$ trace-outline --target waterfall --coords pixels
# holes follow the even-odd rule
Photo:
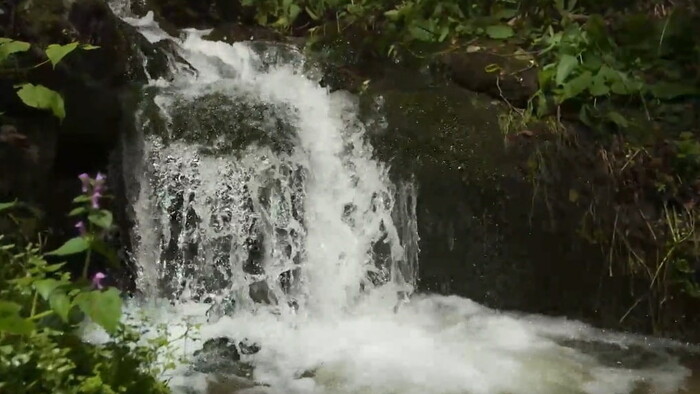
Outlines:
[[[175,39],[161,30],[150,15],[140,19],[121,16],[151,41],[171,40],[178,56],[172,56],[172,78],[152,80],[143,90],[142,102],[135,116],[138,136],[125,142],[123,163],[133,222],[131,252],[139,271],[136,284],[142,296],[127,307],[148,311],[153,319],[168,326],[174,343],[191,359],[206,340],[225,338],[238,347],[240,360],[223,360],[216,369],[203,369],[184,362],[169,378],[176,393],[210,392],[212,381],[230,392],[252,386],[264,393],[320,393],[563,394],[630,393],[634,392],[677,393],[689,373],[668,350],[674,346],[632,336],[604,333],[586,325],[561,319],[518,315],[493,310],[459,297],[416,294],[419,253],[416,210],[419,186],[409,180],[392,183],[387,166],[375,159],[359,117],[357,99],[345,92],[330,92],[319,85],[319,72],[296,48],[281,44],[240,43],[232,44],[203,40],[203,31],[185,30]],[[194,343],[183,340],[183,322],[191,318],[201,325]]]
[[[170,81],[153,81],[139,118],[143,139],[138,188],[133,194],[135,211],[134,252],[140,271],[138,287],[155,296],[167,296],[182,301],[229,297],[238,307],[255,307],[256,302],[303,309],[307,313],[332,314],[347,311],[364,293],[378,286],[391,286],[403,294],[411,292],[416,280],[417,238],[414,185],[395,187],[389,179],[387,167],[372,158],[372,148],[365,140],[363,124],[357,120],[357,104],[351,95],[328,92],[312,78],[314,71],[293,48],[277,45],[258,53],[251,45],[205,41],[201,32],[188,31],[179,53],[197,69],[196,74],[184,68]]]

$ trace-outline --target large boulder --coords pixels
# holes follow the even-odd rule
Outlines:
[[[543,198],[553,190],[543,190],[533,183],[528,173],[528,160],[536,150],[531,131],[524,131],[520,137],[506,137],[499,124],[512,115],[504,103],[450,84],[437,85],[415,73],[391,69],[384,80],[374,81],[362,101],[368,123],[381,125],[370,133],[376,155],[391,166],[393,176],[398,180],[408,180],[417,183],[417,217],[420,249],[419,290],[465,296],[491,307],[572,317],[608,327],[649,331],[648,318],[642,309],[633,310],[621,326],[619,319],[636,300],[629,292],[630,276],[608,276],[609,261],[599,248],[593,247],[579,235],[580,221],[585,209],[565,201]],[[373,118],[384,112],[380,123]],[[568,191],[568,183],[562,183],[560,187]]]

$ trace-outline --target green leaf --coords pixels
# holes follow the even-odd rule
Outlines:
[[[47,265],[44,267],[44,271],[47,272],[54,272],[58,270],[66,264],[64,263],[59,263],[57,264]]]
[[[55,250],[51,252],[47,253],[47,255],[62,256],[71,255],[75,254],[80,253],[88,249],[90,245],[87,239],[83,237],[75,237],[65,242],[62,246]]]
[[[486,34],[491,38],[496,39],[506,39],[512,37],[514,33],[513,29],[507,25],[494,25],[488,26],[485,30]]]
[[[442,26],[440,36],[438,39],[439,42],[443,42],[449,34],[450,30],[449,27],[450,26],[446,24]]]
[[[78,47],[79,43],[77,41],[66,45],[52,44],[47,47],[45,51],[46,54],[52,64],[54,68],[64,57],[73,51]]]
[[[298,5],[294,4],[291,4],[289,8],[289,18],[290,24],[294,22],[301,11],[301,9]]]
[[[18,202],[17,201],[14,201],[10,202],[0,203],[0,212],[4,211],[5,210],[11,209],[17,206],[18,204]]]
[[[86,212],[88,210],[84,207],[77,207],[70,211],[68,215],[69,217],[76,216],[80,215]]]
[[[100,210],[89,215],[88,220],[94,224],[104,229],[109,229],[113,222],[113,216],[111,212],[107,210]]]
[[[29,83],[21,84],[17,94],[26,106],[28,106],[39,109],[50,110],[53,114],[55,116],[61,120],[65,119],[65,111],[63,98],[56,92],[41,85],[34,85]]]
[[[408,31],[413,38],[419,41],[430,42],[434,40],[435,36],[428,21],[417,19],[412,24],[408,26]]]
[[[662,99],[672,99],[683,96],[692,95],[696,95],[700,94],[700,90],[692,84],[687,84],[664,82],[660,82],[650,86],[649,89],[652,94],[656,97]]]
[[[400,11],[396,9],[394,9],[384,12],[384,15],[390,20],[394,21],[398,20],[400,15]]]
[[[5,39],[2,41],[0,41],[0,63],[4,62],[11,54],[21,52],[25,52],[30,48],[30,44],[26,42],[21,41],[17,41],[9,39]]]
[[[498,19],[510,19],[514,17],[518,14],[518,10],[516,9],[502,9],[494,14],[493,16]]]
[[[563,90],[564,94],[561,101],[577,96],[591,86],[592,75],[589,71],[585,71],[585,72],[578,76],[568,81],[564,86]]]
[[[578,65],[578,59],[571,55],[564,54],[559,60],[556,73],[555,81],[558,86],[562,84],[568,77],[571,73]]]
[[[34,328],[34,323],[27,319],[22,318],[19,314],[21,307],[20,305],[13,302],[4,301],[0,300],[0,332],[5,332],[13,334],[21,334],[19,335],[29,334]]]
[[[54,279],[44,279],[35,282],[34,285],[35,290],[39,293],[44,300],[48,300],[52,292],[61,285],[66,284]]]
[[[631,88],[625,81],[621,80],[612,83],[611,88],[612,92],[619,95],[627,95],[631,93]]]
[[[552,63],[549,65],[544,67],[539,70],[538,75],[538,85],[540,88],[544,88],[550,85],[553,78],[555,74],[555,70]]]
[[[593,78],[592,84],[589,88],[589,92],[594,96],[603,96],[609,94],[610,89],[605,80],[599,73],[595,78]]]
[[[99,46],[95,46],[90,44],[81,44],[80,47],[80,49],[85,50],[93,50],[101,48]]]
[[[91,197],[87,195],[80,195],[76,197],[73,200],[74,203],[80,203],[89,202],[91,199]]]
[[[259,25],[263,26],[267,25],[267,19],[268,21],[267,14],[263,13],[258,13],[256,17],[256,21]]]
[[[501,71],[501,67],[497,64],[495,63],[491,63],[493,64],[488,64],[488,65],[484,67],[484,71],[488,73],[495,73]]]
[[[628,122],[626,118],[618,112],[614,111],[610,111],[607,115],[607,118],[614,123],[623,128],[629,127],[628,126]]]
[[[64,291],[54,291],[51,295],[49,299],[49,304],[51,308],[64,322],[68,322],[68,316],[73,305],[72,304],[70,299]]]
[[[109,333],[114,333],[118,326],[122,311],[122,302],[118,291],[114,287],[103,292],[99,291],[83,292],[76,297],[75,301],[81,310],[94,322],[100,325]]]
[[[306,7],[305,10],[306,12],[312,20],[319,20],[319,18],[317,14],[312,11],[309,7]]]

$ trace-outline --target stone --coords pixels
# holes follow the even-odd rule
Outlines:
[[[377,115],[386,120],[368,130],[376,159],[387,163],[394,181],[415,181],[418,191],[416,208],[420,255],[418,291],[464,296],[494,308],[565,316],[620,329],[618,319],[634,301],[627,290],[629,277],[600,275],[607,267],[599,249],[591,247],[577,232],[584,207],[569,204],[567,200],[545,202],[540,191],[536,191],[523,168],[535,147],[533,140],[543,138],[535,134],[517,139],[522,143],[519,152],[507,145],[498,120],[511,114],[506,104],[487,95],[473,92],[451,83],[433,84],[416,72],[387,68],[384,79],[374,80],[361,99],[362,117],[368,125]],[[562,168],[556,179],[566,180],[571,169]],[[580,167],[592,180],[595,171]],[[601,299],[605,301],[605,309],[601,308]],[[379,101],[381,108],[373,109]]]
[[[153,11],[158,22],[162,24],[166,23],[177,29],[186,28],[192,28],[205,29],[213,27],[221,23],[252,19],[253,15],[249,9],[244,9],[239,0],[132,0],[131,9],[136,15],[143,16],[149,11]]]
[[[538,89],[537,70],[534,66],[534,62],[525,55],[514,56],[516,49],[495,47],[493,43],[487,43],[476,42],[482,45],[472,45],[466,50],[450,52],[440,57],[439,62],[444,66],[454,82],[469,90],[488,94],[493,97],[505,100],[518,107],[524,107],[529,99]]]
[[[262,280],[252,283],[249,287],[249,295],[252,300],[257,303],[268,304],[276,304],[278,300],[274,293],[270,289],[266,281]]]
[[[230,316],[234,313],[236,308],[236,304],[235,300],[232,295],[213,302],[211,307],[207,310],[206,314],[208,322],[213,323],[217,321],[224,316]]]
[[[239,342],[238,346],[240,350],[240,353],[244,355],[250,355],[255,354],[259,352],[261,348],[260,347],[257,343],[251,342],[247,339],[247,338]]]

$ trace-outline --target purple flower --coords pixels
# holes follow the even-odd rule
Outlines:
[[[100,193],[103,189],[105,184],[106,179],[106,175],[102,174],[103,173],[98,172],[95,179],[95,190]]]
[[[85,235],[87,230],[86,229],[85,223],[82,221],[80,221],[76,223],[75,228],[77,228],[80,234],[81,235]]]
[[[78,177],[82,183],[82,189],[83,193],[86,193],[88,191],[90,184],[90,178],[88,174],[87,173],[83,173],[78,176]]]
[[[99,191],[95,191],[92,196],[91,198],[92,208],[95,209],[100,209],[99,200],[102,196],[100,192]]]
[[[93,288],[100,289],[104,287],[101,282],[102,280],[106,278],[106,274],[105,274],[101,272],[97,272],[93,277],[92,280],[92,284]]]

